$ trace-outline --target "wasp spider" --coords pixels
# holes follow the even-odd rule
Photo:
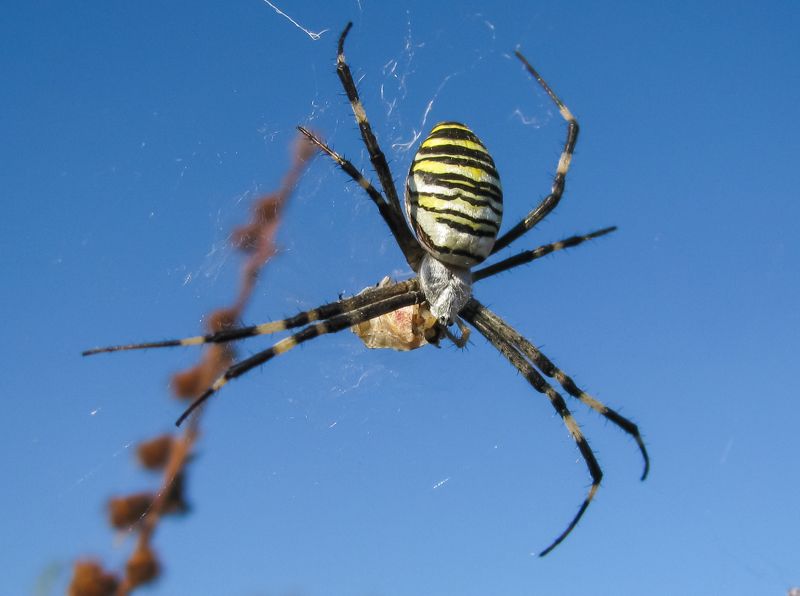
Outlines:
[[[348,24],[338,40],[337,72],[351,106],[381,189],[377,189],[355,166],[306,129],[298,129],[368,193],[392,233],[415,276],[402,282],[385,282],[359,293],[279,321],[189,338],[92,349],[83,354],[146,348],[220,343],[297,328],[301,329],[270,347],[233,365],[186,410],[176,424],[180,424],[193,410],[230,381],[294,347],[319,336],[353,328],[370,347],[414,348],[447,337],[462,345],[468,333],[465,320],[493,345],[539,393],[545,394],[576,443],[591,476],[591,486],[576,515],[541,555],[547,554],[573,530],[597,492],[602,476],[601,468],[561,394],[544,377],[554,378],[567,394],[591,408],[634,438],[644,459],[643,479],[648,475],[649,459],[637,425],[585,392],[535,346],[473,296],[472,285],[498,273],[616,230],[613,226],[528,250],[477,269],[472,269],[526,233],[554,209],[561,199],[579,130],[577,120],[521,53],[515,52],[518,59],[556,105],[567,124],[566,140],[557,166],[550,193],[521,221],[498,238],[503,208],[500,179],[493,160],[485,146],[467,126],[453,121],[437,124],[418,149],[407,177],[404,200],[406,221],[387,161],[371,128],[344,55],[344,42],[352,24]],[[413,313],[389,331],[370,331],[369,323],[384,320],[404,311]],[[454,323],[462,330],[460,338],[448,330]],[[383,338],[373,341],[377,332]]]

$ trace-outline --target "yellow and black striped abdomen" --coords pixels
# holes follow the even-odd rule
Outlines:
[[[409,219],[420,242],[432,256],[445,263],[461,267],[470,267],[484,260],[490,253],[498,233],[502,217],[502,189],[493,159],[476,135],[465,125],[454,122],[444,122],[436,125],[421,145],[413,160],[406,183],[405,204]]]

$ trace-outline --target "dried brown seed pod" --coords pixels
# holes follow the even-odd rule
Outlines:
[[[126,583],[132,588],[152,581],[157,578],[160,572],[160,564],[153,550],[146,544],[140,544],[127,562],[126,565]]]
[[[166,434],[139,444],[137,448],[137,457],[141,465],[145,468],[151,470],[158,470],[163,468],[166,464],[169,458],[175,439],[172,435]]]
[[[145,515],[152,504],[154,496],[150,493],[144,492],[122,497],[112,498],[109,502],[109,521],[112,527],[119,529],[125,529],[135,524]]]
[[[119,583],[119,579],[113,574],[105,571],[100,564],[94,561],[86,560],[75,562],[73,570],[73,576],[68,588],[67,592],[69,596],[110,596],[116,593]]]

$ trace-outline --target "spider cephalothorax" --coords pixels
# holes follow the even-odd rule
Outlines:
[[[438,124],[421,144],[411,166],[406,185],[405,208],[411,228],[406,221],[389,167],[370,125],[344,55],[344,42],[352,24],[348,24],[338,40],[337,70],[381,186],[380,192],[358,169],[303,126],[299,129],[362,187],[375,204],[416,277],[400,282],[383,281],[379,286],[282,320],[189,338],[88,350],[84,355],[121,350],[226,342],[300,327],[299,331],[232,366],[179,417],[178,425],[203,402],[231,380],[306,341],[352,327],[369,347],[386,347],[402,350],[415,349],[446,336],[461,345],[466,339],[466,320],[521,373],[532,388],[545,395],[567,428],[586,464],[593,483],[574,518],[541,555],[547,554],[571,532],[594,497],[603,476],[599,464],[563,398],[544,377],[553,378],[567,394],[591,408],[634,438],[644,459],[643,480],[649,471],[649,459],[637,425],[585,392],[534,345],[473,296],[472,285],[498,273],[613,231],[613,226],[527,250],[475,270],[471,269],[524,235],[556,207],[561,198],[578,134],[578,124],[572,114],[520,52],[514,52],[525,68],[555,104],[567,124],[566,138],[549,194],[523,219],[498,238],[502,214],[502,191],[494,161],[480,140],[465,125],[449,121]],[[456,339],[447,328],[456,322],[463,334]]]

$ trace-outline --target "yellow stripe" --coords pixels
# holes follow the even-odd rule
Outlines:
[[[467,131],[468,132],[472,132],[468,127],[455,123],[440,123],[432,128],[431,134],[438,131],[451,129]]]
[[[557,169],[557,173],[562,175],[566,174],[566,173],[569,168],[571,161],[571,154],[567,153],[563,153],[560,158]]]
[[[421,148],[428,148],[446,145],[455,145],[470,149],[486,155],[490,157],[490,156],[486,149],[483,145],[468,140],[460,139],[449,139],[440,137],[432,138],[428,137],[421,145]]]
[[[285,324],[281,321],[277,321],[279,322],[274,322],[262,324],[256,326],[256,330],[257,334],[268,334],[278,332],[286,329]]]
[[[359,99],[352,103],[352,109],[357,120],[360,124],[366,122],[366,114],[362,104]]]
[[[281,354],[291,349],[297,345],[296,339],[289,337],[278,342],[274,345],[272,349],[275,355]]]
[[[564,418],[564,422],[567,427],[570,434],[576,440],[582,438],[582,434],[577,423],[571,415],[567,414]]]
[[[205,343],[205,336],[196,336],[194,337],[186,338],[180,341],[180,345],[186,346],[195,345],[199,345]]]
[[[415,163],[413,169],[414,172],[424,172],[438,175],[455,174],[463,175],[477,182],[488,181],[493,182],[497,182],[496,178],[488,174],[480,168],[449,164],[441,162],[425,160],[427,161]]]

